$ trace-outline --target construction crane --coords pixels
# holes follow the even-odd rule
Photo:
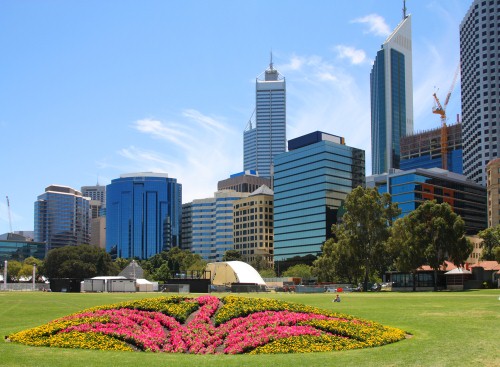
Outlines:
[[[447,127],[446,123],[447,119],[446,114],[446,108],[449,102],[451,94],[455,86],[458,75],[460,71],[460,63],[457,67],[452,83],[446,97],[444,104],[442,106],[439,99],[435,92],[433,95],[435,102],[432,112],[441,116],[441,152],[442,168],[446,170],[447,168],[447,152],[448,148],[447,139],[448,136],[447,131]]]
[[[7,195],[6,197],[7,205],[9,221],[10,229],[10,233],[13,233],[12,227],[12,223],[10,207],[9,197]]]

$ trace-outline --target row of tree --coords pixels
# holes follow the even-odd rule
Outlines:
[[[370,279],[379,279],[388,270],[396,270],[415,274],[420,266],[427,264],[437,271],[444,261],[448,260],[457,265],[463,265],[472,250],[472,246],[465,236],[465,227],[463,219],[453,211],[447,203],[438,204],[434,201],[426,201],[407,216],[397,219],[401,210],[392,202],[390,195],[386,193],[381,195],[378,190],[358,187],[348,195],[344,204],[346,211],[340,222],[332,227],[333,237],[324,243],[321,256],[313,264],[313,273],[322,281],[343,281],[356,284],[362,280],[365,290]]]
[[[251,263],[263,277],[281,276],[308,279],[315,277],[322,282],[363,283],[366,290],[370,281],[379,281],[387,270],[407,271],[416,277],[418,268],[425,263],[437,271],[445,259],[462,266],[472,250],[472,246],[465,236],[465,223],[446,203],[438,204],[433,201],[426,201],[405,217],[396,219],[401,213],[399,208],[392,202],[389,194],[380,194],[378,190],[358,187],[349,194],[344,203],[345,213],[332,228],[332,237],[323,244],[321,255],[317,257],[310,255],[278,262],[273,270],[261,259]],[[99,275],[116,275],[128,265],[132,259],[117,258],[114,262],[105,250],[89,245],[65,247],[51,250],[44,261],[28,257],[24,262],[10,261],[8,267],[9,282],[31,277],[35,265],[37,280],[41,274],[49,278],[89,278]],[[145,260],[136,259],[143,269],[148,280],[164,281],[184,272],[205,270],[206,262],[198,255],[175,247]],[[481,231],[479,235],[483,240],[483,260],[500,260],[500,226]],[[235,250],[228,250],[222,261],[241,260],[241,254]]]

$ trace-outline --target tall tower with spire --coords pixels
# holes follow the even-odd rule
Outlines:
[[[400,138],[413,132],[413,97],[412,74],[412,50],[411,15],[406,15],[406,6],[404,1],[403,6],[403,19],[382,45],[381,49],[377,53],[370,76],[371,108],[372,171],[373,174],[380,174],[389,171],[394,168],[399,168],[400,156]]]
[[[276,155],[286,151],[286,86],[285,79],[274,67],[271,53],[269,68],[256,78],[256,98],[255,121],[250,120],[244,132],[244,171],[253,170],[258,172],[259,176],[270,178],[272,174],[272,168],[273,160]]]

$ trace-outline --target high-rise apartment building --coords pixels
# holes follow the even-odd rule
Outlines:
[[[106,205],[106,187],[98,184],[94,186],[82,186],[81,191],[83,196],[91,198],[90,204],[91,214],[91,233],[90,244],[105,249],[106,245],[105,231],[106,223],[105,211]]]
[[[271,178],[272,173],[272,164],[275,156],[286,151],[286,86],[285,79],[274,67],[271,59],[270,67],[264,72],[263,80],[260,76],[256,79],[256,95],[255,126],[250,120],[244,132],[244,171],[251,170],[257,171],[261,177]]]
[[[382,45],[381,49],[377,53],[370,75],[371,107],[371,130],[372,170],[373,174],[387,172],[393,168],[399,168],[400,160],[400,139],[413,131],[413,100],[411,15],[405,15],[402,21]]]
[[[117,179],[112,180],[111,184],[107,185],[106,218],[106,249],[113,257],[146,259],[163,251],[167,251],[174,247],[179,246],[181,231],[182,197],[182,187],[175,178],[169,178],[167,174],[161,173],[142,172],[122,175]]]
[[[234,249],[233,234],[233,202],[249,195],[248,193],[242,193],[231,190],[222,190],[216,192],[212,198],[197,199],[190,203],[183,205],[184,214],[183,216],[184,220],[192,223],[190,232],[188,235],[190,239],[192,252],[200,255],[204,260],[213,261],[221,261],[226,251]],[[188,212],[192,212],[190,218]],[[186,227],[185,232],[189,232]]]
[[[295,256],[318,255],[321,251],[321,246],[331,235],[331,226],[337,222],[337,214],[348,194],[355,188],[359,186],[364,186],[365,178],[365,154],[363,150],[346,146],[344,138],[320,132],[315,132],[289,141],[288,152],[279,155],[275,158],[274,193],[274,256],[275,262],[289,259]]]
[[[260,261],[270,268],[273,268],[273,236],[274,219],[273,210],[273,200],[274,192],[268,187],[263,185],[253,192],[247,197],[234,202],[233,234],[234,238],[234,249],[240,253],[243,261],[249,263]]]
[[[52,249],[70,245],[75,245],[88,244],[90,240],[90,198],[83,196],[81,192],[70,187],[58,185],[51,185],[46,188],[44,193],[38,196],[37,200],[34,205],[34,234],[36,242],[45,242],[47,252]]]
[[[463,160],[464,176],[486,187],[486,166],[489,161],[500,156],[499,138],[500,118],[500,45],[499,31],[500,27],[500,5],[498,1],[488,0],[475,0],[467,12],[460,25],[461,97],[463,133]]]
[[[81,189],[82,195],[86,197],[90,197],[92,200],[91,204],[92,214],[92,218],[96,218],[102,216],[102,214],[105,210],[106,200],[106,186],[100,185],[98,184],[94,186],[82,186]]]

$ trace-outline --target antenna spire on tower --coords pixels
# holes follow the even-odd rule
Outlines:
[[[270,56],[270,70],[273,70],[273,58],[272,51],[271,49]]]
[[[406,17],[406,12],[407,8],[406,7],[406,2],[407,1],[403,0],[403,20],[406,19],[407,15]]]

